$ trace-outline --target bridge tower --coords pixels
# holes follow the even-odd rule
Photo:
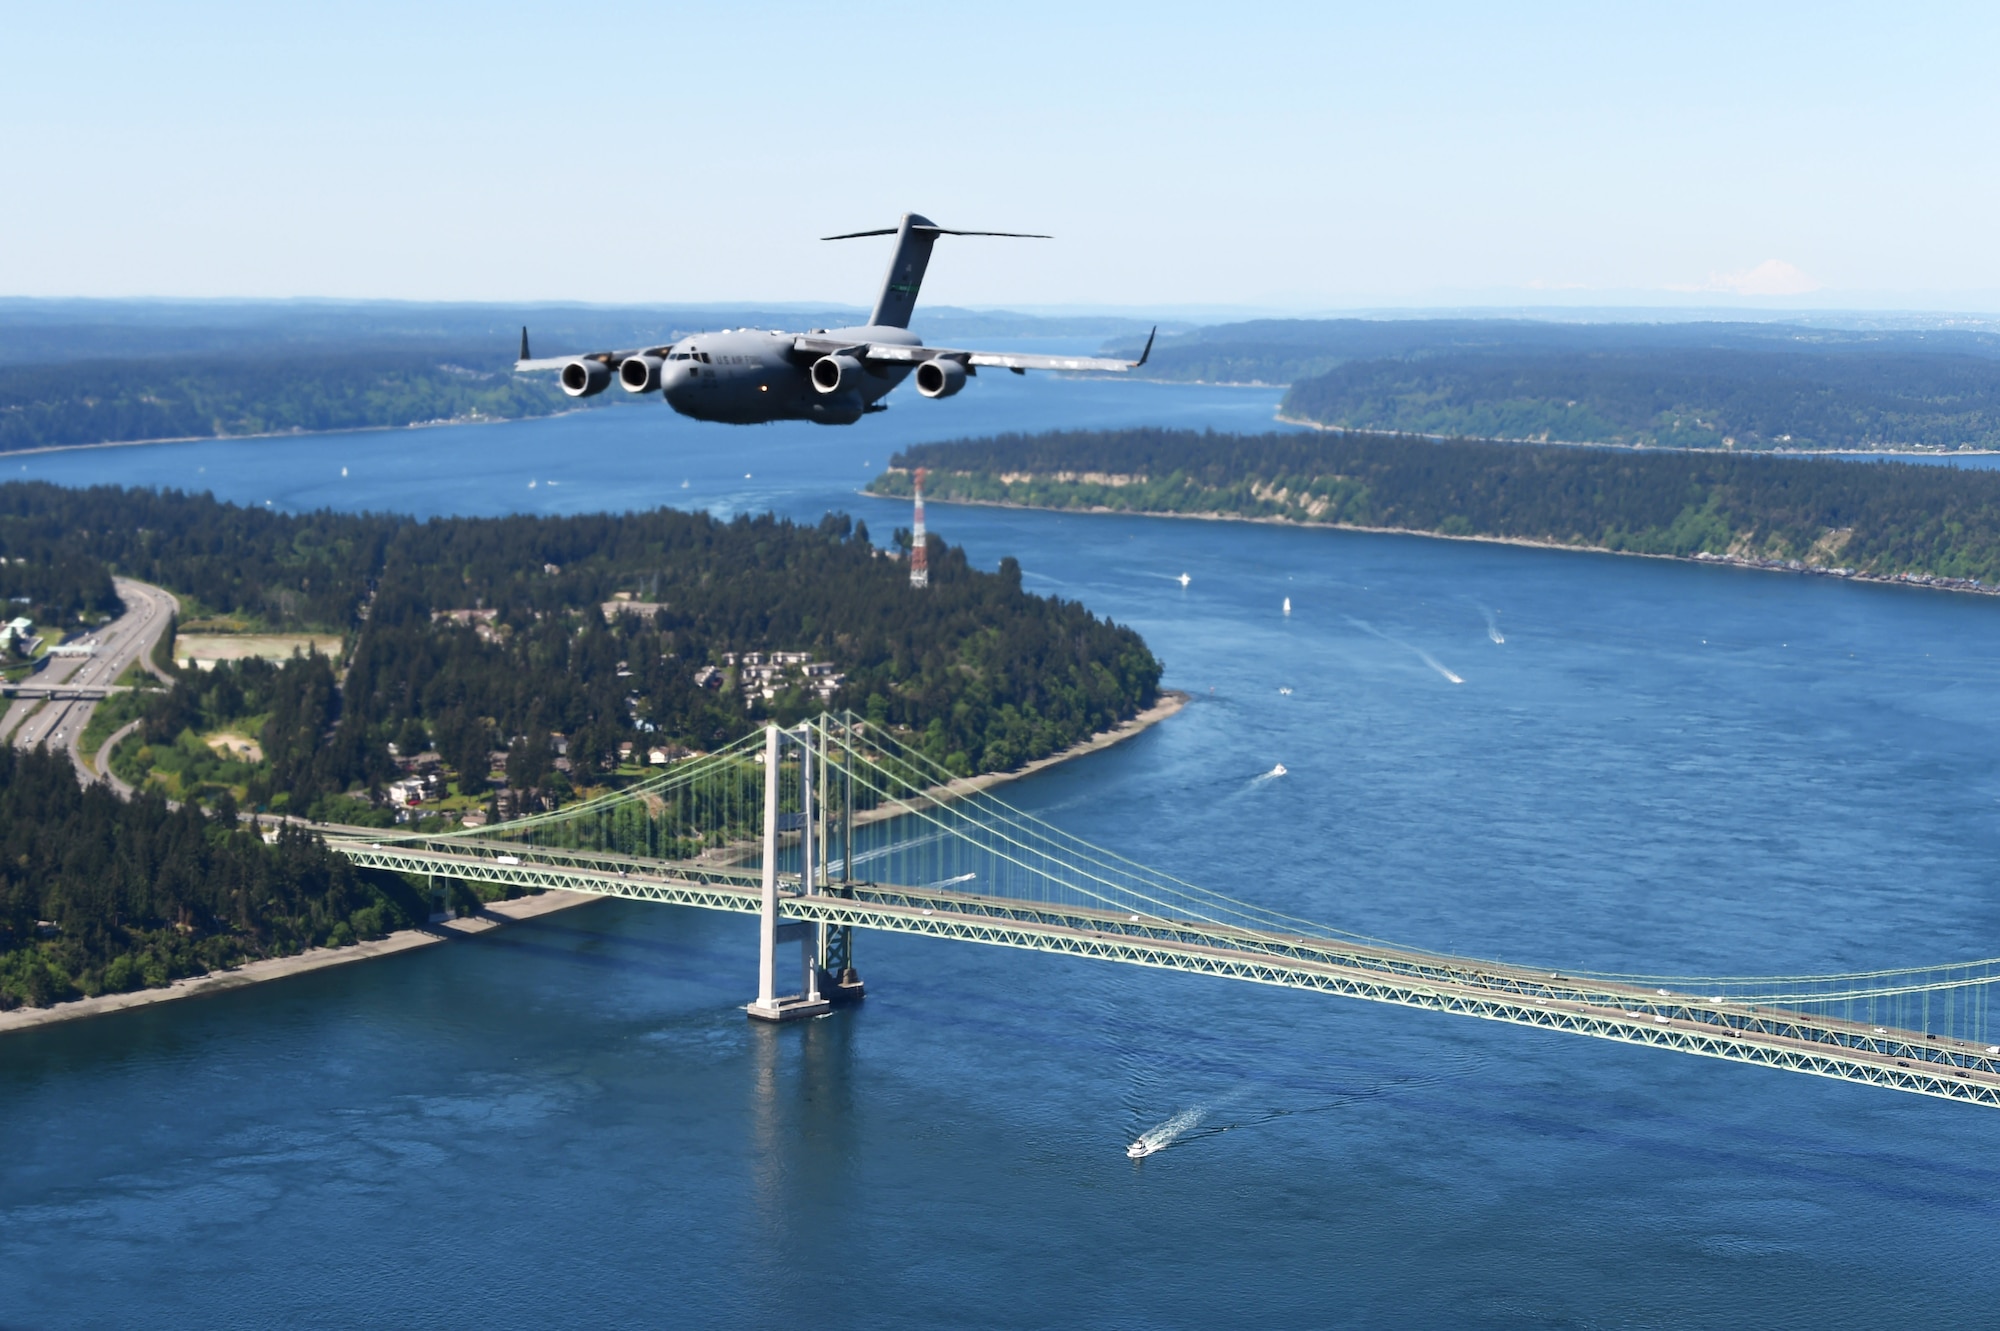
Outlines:
[[[922,488],[927,469],[920,467],[914,472],[914,512],[910,566],[910,585],[914,588],[926,588],[928,584],[927,553],[927,539]]]
[[[818,890],[828,895],[853,898],[853,778],[848,766],[853,760],[852,716],[847,714],[840,718],[822,718],[822,725],[840,724],[848,743],[842,747],[839,764],[829,761],[826,731],[808,728],[808,734],[821,744],[815,769],[820,778],[814,806],[817,810],[820,875]],[[822,967],[821,990],[837,1004],[857,1002],[865,995],[865,988],[853,964],[853,927],[821,925],[820,955]],[[840,848],[840,875],[836,882],[830,869],[836,832]]]
[[[817,1016],[829,1011],[835,1001],[857,1001],[865,991],[852,965],[851,929],[780,918],[778,856],[779,836],[788,830],[800,833],[799,894],[821,894],[831,889],[824,865],[830,785],[824,753],[815,753],[817,733],[809,724],[792,736],[769,724],[765,735],[762,888],[760,917],[758,997],[745,1009],[753,1019],[785,1021]],[[777,993],[778,945],[793,942],[800,946],[800,992],[782,997]],[[782,814],[781,786],[787,741],[797,752],[799,810]]]

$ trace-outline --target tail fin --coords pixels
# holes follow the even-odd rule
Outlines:
[[[897,236],[897,244],[883,287],[869,320],[870,326],[908,328],[935,239],[941,235],[991,236],[1023,238],[1051,238],[1035,234],[953,230],[939,227],[926,218],[913,213],[905,214],[898,228],[879,229],[829,236],[821,239],[835,240],[885,235]]]

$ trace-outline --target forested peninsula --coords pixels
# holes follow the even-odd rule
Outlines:
[[[1742,561],[1850,576],[1923,580],[1987,591],[2000,584],[2000,473],[1924,465],[1724,454],[1595,449],[1359,433],[1238,435],[1145,429],[1004,436],[906,449],[869,488],[884,496],[909,493],[912,467],[928,467],[927,495],[936,499],[1061,509],[1238,518],[1520,541],[1618,552]]]
[[[825,708],[851,708],[962,775],[1011,769],[1112,729],[1157,701],[1161,665],[1137,634],[1068,601],[1026,593],[1013,559],[987,573],[932,536],[927,590],[909,586],[907,532],[885,551],[845,515],[803,525],[766,516],[725,521],[676,510],[564,517],[414,519],[381,514],[277,513],[175,492],[0,484],[0,586],[71,622],[117,610],[113,572],[163,586],[181,598],[180,642],[269,644],[316,633],[339,647],[324,653],[307,641],[283,659],[215,660],[212,669],[168,666],[170,687],[134,687],[103,704],[84,736],[89,752],[128,722],[136,727],[112,755],[111,770],[138,790],[130,802],[79,784],[64,755],[0,753],[0,1008],[154,985],[242,960],[371,937],[421,919],[427,906],[397,877],[357,873],[296,827],[268,845],[238,820],[252,811],[363,825],[449,828],[525,814],[606,790],[739,736],[767,719],[788,723]]]
[[[227,788],[248,805],[355,820],[398,770],[393,753],[439,752],[467,797],[487,790],[490,772],[504,767],[509,788],[559,800],[570,786],[614,778],[636,748],[704,749],[734,738],[767,717],[790,722],[824,706],[847,707],[901,732],[960,774],[1006,769],[1063,749],[1152,705],[1161,668],[1139,637],[1071,602],[1024,592],[1013,559],[989,574],[932,536],[928,591],[911,589],[900,549],[878,550],[864,527],[836,514],[810,525],[744,516],[730,522],[676,510],[563,517],[442,518],[271,512],[178,493],[13,483],[0,487],[0,580],[61,563],[92,588],[91,563],[165,587],[183,597],[184,616],[220,633],[327,631],[344,640],[338,661],[316,653],[189,672],[145,711],[144,748],[128,758],[178,796]],[[223,757],[203,740],[226,731],[256,742],[259,758]],[[753,679],[750,653],[820,663],[818,675],[787,667]]]

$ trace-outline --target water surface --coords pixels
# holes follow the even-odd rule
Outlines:
[[[7,1037],[0,1057],[0,1326],[536,1325],[614,1323],[738,1326],[1857,1326],[1990,1323],[1981,1277],[1998,1254],[2000,1114],[1830,1081],[1247,984],[928,940],[859,936],[866,1005],[798,1028],[752,1028],[738,1009],[755,987],[752,920],[604,902],[471,941],[235,993]],[[1596,968],[1715,973],[1844,969],[2000,954],[1992,868],[2000,841],[2000,606],[1987,599],[1612,556],[1253,525],[933,506],[932,527],[986,566],[1014,553],[1030,582],[1139,627],[1194,704],[1142,738],[1010,787],[1008,797],[1087,837],[1206,885],[1360,931],[1479,954]],[[986,376],[952,403],[905,402],[851,430],[699,427],[644,405],[514,425],[52,454],[14,464],[49,479],[183,485],[261,504],[480,513],[680,504],[720,512],[853,510],[884,536],[908,510],[852,493],[903,443],[1009,428],[1152,423],[1262,429],[1277,392]],[[1123,1156],[1134,1135],[1197,1108],[1203,1119],[1147,1161]]]

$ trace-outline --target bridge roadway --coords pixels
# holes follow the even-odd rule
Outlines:
[[[849,896],[800,893],[795,882],[784,888],[781,909],[790,919],[1060,953],[1310,990],[1685,1052],[2000,1107],[2000,1048],[1762,1005],[1746,1005],[1561,975],[1549,971],[1406,951],[1387,946],[929,888],[854,883]],[[533,847],[460,837],[371,842],[365,829],[342,829],[328,832],[328,845],[360,866],[531,889],[551,889],[754,914],[761,906],[761,871],[748,867]]]

